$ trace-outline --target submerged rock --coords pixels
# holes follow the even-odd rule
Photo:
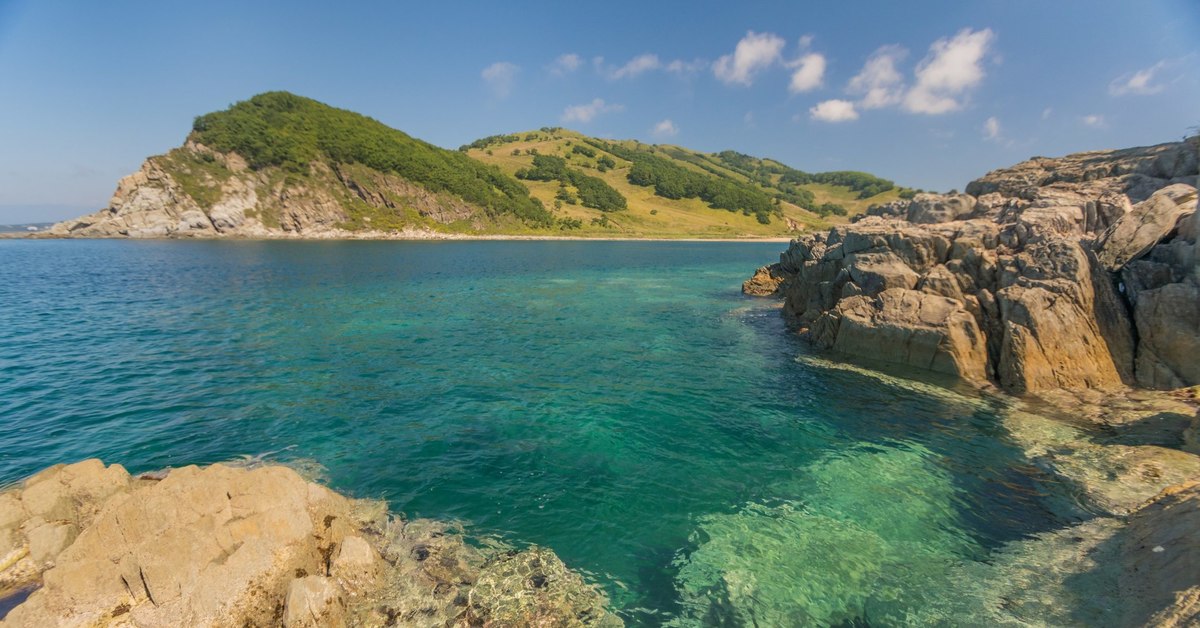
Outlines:
[[[991,379],[1013,393],[1092,388],[1114,389],[1131,384],[1161,389],[1200,384],[1200,259],[1196,246],[1199,219],[1196,215],[1197,148],[1194,141],[1118,151],[1084,153],[1056,159],[1038,158],[991,173],[967,186],[967,195],[923,195],[873,208],[858,222],[794,240],[778,264],[759,270],[746,293],[784,297],[784,311],[817,346],[840,351],[847,355],[954,374],[966,380]]]
[[[390,518],[378,502],[349,499],[304,479],[286,466],[239,468],[222,465],[171,469],[162,479],[132,478],[122,467],[93,460],[47,469],[0,496],[0,552],[0,600],[32,586],[37,588],[0,621],[2,626],[94,626],[121,625],[258,626],[419,625],[505,625],[539,620],[547,625],[621,625],[605,608],[605,598],[544,549],[512,550],[497,560],[470,546],[441,524]],[[543,565],[545,573],[520,581],[495,576],[494,561]]]

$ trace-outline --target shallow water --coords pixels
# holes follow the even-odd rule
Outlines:
[[[0,485],[54,463],[95,456],[137,471],[260,455],[279,460],[316,460],[334,488],[359,496],[384,498],[407,515],[462,520],[473,533],[548,546],[603,587],[631,624],[892,624],[913,621],[965,592],[951,575],[985,563],[1004,544],[1068,523],[1050,510],[1058,487],[1037,473],[1008,439],[989,403],[887,386],[855,372],[821,368],[801,359],[805,346],[787,332],[775,303],[742,297],[739,282],[783,247],[777,243],[541,242],[161,242],[0,240]]]

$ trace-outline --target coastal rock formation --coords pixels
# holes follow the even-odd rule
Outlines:
[[[759,268],[751,278],[744,282],[742,288],[744,293],[753,296],[770,296],[775,294],[781,284],[786,277],[776,266],[764,266]]]
[[[487,555],[438,523],[390,518],[381,502],[348,499],[281,466],[242,468],[219,465],[171,469],[163,476],[133,478],[121,467],[92,460],[49,468],[0,496],[0,599],[28,596],[0,620],[0,626],[265,626],[420,625],[459,626],[542,622],[546,625],[621,625],[604,610],[604,597],[569,570],[550,551],[538,548]]]
[[[1124,583],[1128,600],[1136,600],[1138,604],[1127,609],[1126,617],[1129,626],[1139,623],[1155,626],[1188,626],[1200,621],[1200,543],[1195,542],[1200,525],[1200,482],[1193,481],[1170,487],[1133,514],[1120,536],[1122,567],[1129,574],[1153,574],[1147,578],[1130,577]],[[1158,586],[1160,582],[1170,582],[1174,586],[1166,587]]]
[[[401,215],[410,211],[415,222],[421,219],[443,224],[477,219],[478,209],[452,195],[437,194],[395,175],[378,172],[360,165],[312,162],[304,178],[289,177],[272,168],[253,171],[237,153],[220,153],[196,142],[190,142],[169,154],[146,159],[139,171],[121,179],[105,210],[54,225],[48,233],[53,236],[150,238],[296,235],[328,233],[346,229],[356,218],[348,209],[358,207],[386,215]],[[362,228],[391,228],[389,224],[372,225],[370,216],[358,216]]]
[[[749,294],[781,294],[785,312],[816,345],[850,355],[952,374],[968,380],[991,379],[1012,392],[1032,392],[1065,388],[1114,388],[1127,383],[1160,389],[1200,384],[1200,281],[1196,211],[1197,147],[1194,141],[1123,150],[1082,153],[1057,159],[1037,158],[990,174],[966,186],[967,194],[921,195],[873,208],[858,222],[795,239],[776,264],[760,269],[743,289]]]

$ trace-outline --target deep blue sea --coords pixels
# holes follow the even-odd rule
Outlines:
[[[356,496],[384,498],[407,516],[460,520],[472,534],[549,547],[603,588],[629,624],[887,625],[918,616],[960,592],[950,576],[965,563],[986,563],[1000,545],[1063,524],[1048,509],[1047,485],[1006,437],[989,406],[887,385],[853,372],[820,368],[801,358],[808,350],[784,325],[777,303],[742,296],[739,283],[786,246],[778,243],[603,242],[172,242],[0,240],[0,484],[10,483],[53,463],[95,457],[139,471],[252,456],[322,465],[331,487]]]

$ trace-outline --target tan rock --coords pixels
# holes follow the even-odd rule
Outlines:
[[[835,314],[813,330],[821,335],[819,342],[824,346],[852,356],[912,366],[958,376],[966,380],[985,381],[987,360],[985,340],[973,316],[955,300],[935,295],[897,288],[884,291],[874,298],[858,296],[840,302]]]
[[[301,478],[294,470],[276,466],[246,468],[221,465],[174,468],[157,480],[130,481],[124,469],[92,460],[68,466],[58,465],[35,476],[10,493],[0,494],[8,527],[0,528],[0,540],[14,549],[0,552],[0,593],[38,587],[0,622],[5,627],[80,626],[306,626],[389,625],[400,617],[419,618],[431,625],[463,625],[466,609],[455,600],[464,599],[488,558],[443,524],[388,518],[382,504],[355,502]],[[570,600],[589,600],[587,624],[621,625],[603,609],[603,596],[572,573],[549,590]],[[576,625],[578,606],[538,607],[546,625]],[[513,582],[511,590],[497,590],[501,613],[525,596],[525,583]],[[31,490],[38,513],[71,513],[75,519],[53,520],[25,511],[24,496]],[[61,506],[64,493],[76,503],[71,509]]]
[[[19,494],[15,491],[0,493],[0,529],[14,529],[29,516],[22,503]]]
[[[1121,563],[1124,571],[1131,576],[1121,580],[1123,597],[1128,603],[1125,609],[1125,625],[1194,625],[1189,622],[1200,613],[1193,591],[1200,586],[1200,547],[1196,534],[1200,527],[1200,482],[1193,481],[1167,488],[1156,498],[1132,515],[1122,539]]]
[[[1150,388],[1169,389],[1200,383],[1200,287],[1193,283],[1168,283],[1161,288],[1139,292],[1135,312],[1135,317],[1139,338],[1137,353],[1136,372],[1138,385]]]
[[[70,523],[55,522],[53,523],[45,523],[27,532],[28,543],[30,558],[39,565],[45,565],[53,562],[61,552],[73,542],[78,533],[75,525]]]
[[[337,628],[345,626],[345,605],[344,594],[335,582],[330,578],[318,576],[309,576],[292,580],[288,588],[283,620],[283,625],[287,628]]]
[[[910,222],[918,224],[926,224],[943,223],[963,219],[974,211],[976,204],[976,197],[965,194],[939,195],[935,194],[918,194],[910,203],[906,212],[906,219]]]
[[[359,536],[346,536],[338,548],[338,553],[331,563],[330,574],[347,592],[356,593],[371,589],[382,572],[382,560],[377,552],[366,540]]]
[[[908,290],[914,289],[921,277],[896,255],[888,251],[884,252],[861,252],[849,254],[844,263],[850,277],[864,294],[871,296],[893,288],[900,288]]]
[[[1195,211],[1197,204],[1197,193],[1195,187],[1184,184],[1175,184],[1157,191],[1147,200],[1134,206],[1131,212],[1120,218],[1101,237],[1097,244],[1097,256],[1104,267],[1111,271],[1118,271],[1126,264],[1143,256],[1158,243],[1175,230],[1181,218]]]
[[[1132,340],[1124,338],[1105,338],[1096,315],[1097,307],[1111,301],[1110,287],[1094,284],[1091,266],[1086,253],[1076,242],[1058,240],[1037,245],[1017,257],[1001,282],[1004,286],[996,294],[1002,320],[1002,337],[997,372],[1001,385],[1018,393],[1058,388],[1115,388],[1131,373]],[[1115,306],[1105,306],[1106,318],[1121,316],[1124,311]]]
[[[764,297],[775,295],[789,275],[781,269],[780,263],[760,267],[751,278],[743,283],[742,292],[747,295]]]

